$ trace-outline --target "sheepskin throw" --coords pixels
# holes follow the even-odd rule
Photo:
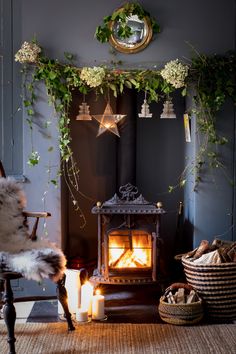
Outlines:
[[[62,251],[53,244],[46,240],[40,240],[32,242],[29,238],[28,230],[26,226],[24,226],[24,218],[22,214],[24,208],[26,204],[26,199],[21,185],[14,180],[9,178],[0,178],[0,271],[12,271],[21,273],[25,278],[39,281],[43,278],[50,278],[55,282],[59,280],[63,274],[65,269],[66,261],[65,257]]]

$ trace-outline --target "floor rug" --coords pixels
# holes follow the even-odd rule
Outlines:
[[[129,324],[95,323],[77,324],[75,331],[68,333],[66,323],[63,322],[59,323],[36,323],[16,324],[15,334],[16,338],[16,350],[17,354],[94,354],[158,354],[201,354],[208,353],[221,354],[236,353],[236,324],[217,324],[186,326],[177,326],[166,324]],[[8,354],[7,335],[5,325],[0,325],[0,342],[1,354]]]

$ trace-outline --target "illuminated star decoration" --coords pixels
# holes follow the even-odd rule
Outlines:
[[[117,114],[113,114],[112,108],[111,107],[109,103],[107,103],[104,113],[101,115],[93,115],[93,116],[100,124],[98,132],[97,137],[104,133],[104,132],[108,130],[119,137],[120,137],[120,135],[117,127],[117,123],[125,117],[127,115]]]

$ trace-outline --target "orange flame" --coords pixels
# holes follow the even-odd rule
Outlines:
[[[109,243],[109,266],[113,268],[142,268],[151,267],[151,248],[146,246],[145,242],[142,242],[142,237],[137,237],[133,236],[132,239],[132,249],[130,246],[129,248],[120,242],[117,242],[114,237],[110,239],[113,239]],[[145,235],[145,241],[147,238]]]

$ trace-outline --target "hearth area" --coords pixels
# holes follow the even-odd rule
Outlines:
[[[98,263],[97,268],[90,280],[95,283],[114,284],[131,284],[154,283],[158,281],[158,272],[159,268],[161,233],[160,235],[161,217],[165,213],[160,202],[156,204],[148,202],[142,195],[138,195],[138,189],[129,183],[119,188],[119,195],[115,194],[111,199],[102,203],[98,202],[96,206],[92,208],[92,213],[97,214],[98,220]]]

